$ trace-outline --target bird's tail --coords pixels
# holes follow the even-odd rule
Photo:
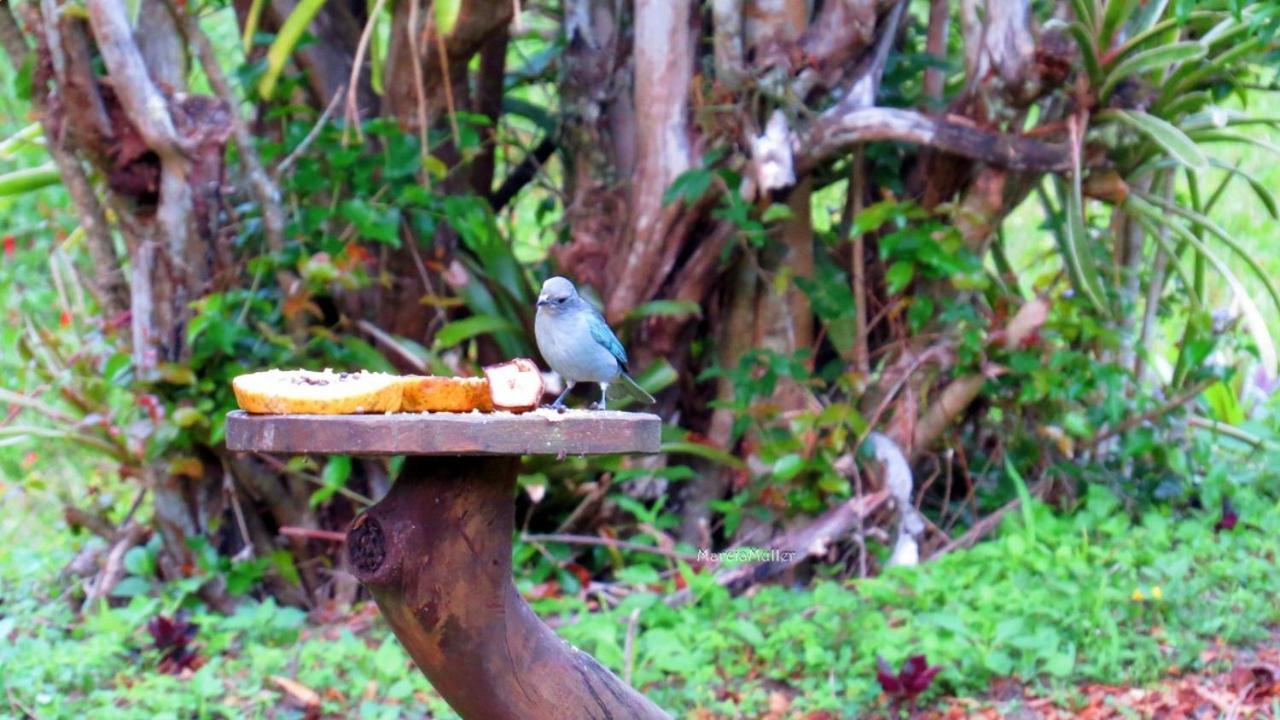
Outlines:
[[[653,404],[657,401],[646,391],[627,373],[624,372],[620,374],[620,381],[618,384],[633,398],[639,402],[646,404]]]

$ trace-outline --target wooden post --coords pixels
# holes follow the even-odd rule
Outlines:
[[[466,720],[662,719],[670,717],[590,656],[557,637],[530,609],[512,583],[512,551],[517,473],[521,454],[656,452],[661,421],[655,416],[630,413],[573,411],[563,414],[487,415],[252,416],[237,412],[227,418],[228,449],[289,453],[377,454],[402,453],[410,455],[389,494],[354,521],[346,539],[350,563],[358,578],[368,587],[395,634],[442,697]]]
[[[591,657],[564,642],[536,617],[513,586],[511,569],[514,499],[519,458],[438,458],[410,457],[388,496],[354,522],[348,537],[348,555],[359,579],[366,584],[399,639],[439,693],[462,717],[491,720],[564,720],[570,718],[664,718],[668,716]]]

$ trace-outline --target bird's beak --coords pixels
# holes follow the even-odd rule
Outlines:
[[[545,306],[551,303],[545,295],[540,295],[537,300],[536,305],[540,307]]]

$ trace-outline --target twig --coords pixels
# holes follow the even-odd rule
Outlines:
[[[793,530],[771,541],[772,547],[777,550],[791,553],[776,561],[745,564],[716,575],[716,582],[736,594],[746,590],[750,586],[763,582],[783,571],[807,559],[817,550],[822,548],[846,535],[859,520],[869,515],[889,500],[891,496],[888,490],[881,490],[874,493],[850,499],[828,510],[808,524]],[[692,598],[690,591],[686,589],[671,596],[667,601],[669,605],[680,605]]]
[[[443,86],[454,146],[461,150],[460,130],[456,115],[456,106],[453,93],[449,61],[444,42],[444,36],[437,29],[436,36],[439,60],[441,65],[441,81]]]
[[[347,133],[354,129],[358,141],[364,143],[363,131],[360,124],[358,101],[359,76],[374,27],[385,5],[385,0],[376,1],[359,39],[347,88],[345,118],[348,126],[344,129],[344,141],[348,137]]]
[[[422,67],[422,58],[419,46],[418,16],[421,0],[411,0],[407,29],[410,51],[413,60],[412,64],[416,104],[416,111],[418,116],[420,151],[423,161],[429,156],[428,121],[428,108],[425,87],[425,79]],[[430,173],[426,171],[424,162],[422,174],[428,188],[430,185]]]
[[[533,543],[558,543],[574,545],[603,546],[615,549],[646,553],[688,562],[692,562],[698,560],[696,555],[673,550],[668,550],[643,544],[606,537],[559,533],[541,534],[530,534],[524,533],[520,536],[522,541]]]
[[[595,488],[589,491],[564,521],[556,529],[557,534],[563,533],[577,526],[591,506],[601,501],[607,494],[612,484],[612,477],[608,475],[597,484]]]
[[[253,543],[238,496],[230,468],[223,456],[222,461],[223,476],[222,489],[224,495],[230,501],[244,548],[241,552],[249,559],[253,556],[254,548]]]
[[[345,543],[347,537],[346,533],[336,531],[332,531],[294,526],[281,526],[278,531],[281,536],[320,540],[338,543]]]
[[[277,165],[273,173],[274,177],[278,181],[316,139],[338,106],[344,94],[344,88],[340,87],[334,95],[320,117],[300,143]]]
[[[853,358],[855,370],[865,375],[870,370],[867,319],[866,277],[865,258],[865,240],[863,232],[856,232],[853,238],[851,252],[851,266],[855,315],[855,341],[853,351]],[[852,231],[856,217],[863,209],[865,189],[865,174],[866,168],[864,147],[860,145],[855,152],[849,183],[846,221]]]
[[[1225,423],[1198,416],[1190,416],[1187,421],[1188,425],[1216,432],[1248,444],[1256,449],[1264,446],[1266,441],[1251,433]]]
[[[52,139],[46,147],[58,168],[61,181],[73,203],[80,226],[85,232],[87,245],[96,274],[91,286],[105,316],[109,318],[116,316],[126,308],[129,291],[126,277],[120,266],[120,260],[111,237],[107,217],[78,159]]]
[[[822,161],[852,145],[874,141],[894,141],[912,143],[998,167],[1021,171],[1062,172],[1071,168],[1070,149],[1064,144],[1048,143],[1017,135],[1001,133],[929,116],[913,110],[879,107],[851,109],[843,103],[823,112],[798,142],[804,152],[796,160],[796,173],[805,173],[817,167]]]
[[[495,213],[499,213],[515,196],[522,189],[535,178],[542,167],[553,154],[557,146],[555,138],[550,136],[545,138],[512,170],[492,196],[491,204]]]
[[[1128,431],[1144,423],[1166,414],[1194,399],[1209,385],[1210,381],[1203,381],[1196,384],[1189,390],[1163,405],[1127,419],[1110,428],[1104,429],[1083,445],[1085,449],[1095,447],[1105,440]]]
[[[63,509],[63,519],[70,526],[80,526],[105,539],[110,540],[116,535],[116,529],[106,518],[70,504],[66,504]]]
[[[366,319],[358,319],[355,324],[359,330],[369,335],[377,343],[384,346],[403,360],[418,373],[423,374],[427,373],[428,367],[424,361],[409,350],[393,336]]]
[[[261,208],[267,247],[273,252],[280,252],[284,246],[284,213],[280,204],[278,188],[265,171],[251,134],[239,111],[237,99],[228,82],[209,39],[200,26],[195,16],[170,0],[172,13],[181,19],[184,34],[195,49],[210,86],[219,99],[228,106],[233,139],[239,150],[245,174],[256,195]]]
[[[1020,499],[1014,498],[989,515],[979,520],[967,531],[962,535],[952,540],[930,556],[930,559],[939,557],[955,550],[968,547],[983,537],[997,526],[1005,515],[1020,507]],[[1034,497],[1039,497],[1050,482],[1050,478],[1043,478],[1031,486],[1028,493]]]
[[[321,487],[326,487],[326,483],[320,478],[314,475],[289,468],[286,464],[267,454],[256,452],[252,454],[277,471],[303,480]],[[344,486],[336,486],[335,491],[339,494],[365,506],[370,506],[374,504],[373,500]]]
[[[14,392],[0,387],[0,402],[20,408],[31,409],[47,419],[70,426],[75,424],[74,420],[55,408],[33,397]]]
[[[638,622],[641,608],[635,607],[629,615],[627,629],[624,641],[624,682],[628,685],[632,685],[632,681],[634,666],[634,644]]]
[[[86,595],[84,607],[88,608],[101,599],[107,597],[124,576],[123,561],[126,553],[147,535],[146,529],[136,524],[130,524],[117,533],[117,538],[107,556],[104,566]]]
[[[148,491],[148,486],[144,484],[139,489],[129,509],[119,524],[120,528],[128,525],[132,520],[140,506]]]
[[[102,439],[69,430],[65,430],[36,426],[8,426],[0,428],[0,437],[12,437],[19,436],[40,437],[75,442],[100,451],[112,458],[124,463],[129,463],[129,458],[125,450]]]

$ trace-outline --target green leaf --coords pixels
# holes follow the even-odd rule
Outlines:
[[[267,54],[267,65],[258,85],[259,94],[262,99],[270,99],[285,65],[296,48],[308,26],[325,3],[325,0],[301,0],[286,19],[272,43]]]
[[[1005,468],[1008,476],[1014,487],[1019,499],[1019,508],[1022,518],[1028,544],[1034,545],[1036,541],[1036,527],[1034,511],[1030,494],[1026,482],[1018,471],[1010,461],[1006,459]]]
[[[1210,411],[1210,418],[1216,421],[1234,425],[1242,424],[1245,420],[1246,416],[1237,396],[1226,383],[1219,381],[1205,389],[1203,394]]]
[[[742,460],[723,450],[706,444],[689,441],[664,441],[659,451],[662,454],[684,454],[702,458],[736,469],[744,469],[745,465]]]
[[[635,382],[651,394],[655,394],[673,385],[679,381],[679,373],[673,365],[663,357],[646,367],[643,371],[634,376]]]
[[[1228,75],[1231,71],[1230,66],[1238,61],[1245,61],[1262,47],[1262,41],[1255,37],[1230,46],[1223,52],[1204,62],[1184,65],[1169,77],[1164,85],[1161,97],[1156,107],[1160,107],[1183,94],[1196,89],[1206,80],[1217,75]]]
[[[29,193],[61,182],[61,178],[55,165],[49,163],[41,166],[12,171],[0,175],[0,197],[4,197]]]
[[[1157,25],[1163,16],[1168,4],[1168,0],[1147,0],[1139,10],[1129,26],[1135,38],[1139,35],[1150,31]],[[1178,23],[1177,19],[1173,18],[1163,22]]]
[[[1250,145],[1274,154],[1280,157],[1280,146],[1273,144],[1262,138],[1226,130],[1208,129],[1192,131],[1187,134],[1195,141],[1200,144],[1215,142],[1221,142],[1237,144]]]
[[[1238,166],[1233,166],[1211,157],[1210,162],[1213,167],[1225,171],[1243,179],[1247,182],[1267,210],[1269,215],[1274,219],[1280,220],[1280,206],[1277,202],[1277,198],[1270,189],[1251,174],[1242,170]]]
[[[1084,222],[1083,203],[1080,187],[1080,177],[1078,170],[1072,174],[1073,183],[1070,187],[1060,178],[1053,178],[1063,201],[1064,214],[1062,231],[1058,236],[1064,263],[1075,290],[1086,298],[1097,311],[1106,314],[1106,307],[1102,302],[1100,290],[1096,286],[1098,274],[1091,259],[1087,229]]]
[[[186,406],[177,408],[173,414],[173,420],[176,425],[181,428],[188,428],[207,421],[206,415],[193,407]]]
[[[790,219],[794,216],[791,210],[787,205],[779,203],[773,203],[761,214],[761,222],[768,223],[776,221]]]
[[[1146,44],[1155,40],[1157,45],[1167,45],[1175,37],[1181,26],[1178,20],[1170,18],[1145,27],[1140,19],[1135,21],[1134,34],[1121,46],[1114,51],[1105,64],[1105,69],[1111,69],[1139,50]],[[1196,19],[1210,19],[1218,17],[1218,13],[1195,13]],[[1169,38],[1161,37],[1166,34],[1171,34]]]
[[[1226,245],[1249,266],[1267,291],[1274,305],[1280,311],[1280,290],[1276,286],[1270,273],[1265,270],[1259,260],[1246,250],[1242,244],[1211,219],[1204,215],[1182,206],[1168,202],[1144,193],[1139,193],[1143,200],[1173,214],[1184,218],[1214,235]]]
[[[716,174],[711,170],[706,168],[694,168],[684,172],[675,178],[664,193],[663,200],[663,206],[669,205],[677,200],[682,200],[687,204],[691,204],[697,201],[709,190]]]
[[[38,141],[42,134],[42,127],[37,123],[33,123],[14,133],[0,142],[0,159],[10,160],[21,151],[33,148],[43,151]]]
[[[773,475],[776,480],[784,482],[789,481],[797,475],[804,469],[806,462],[803,457],[795,453],[791,453],[782,456],[773,464]]]
[[[1132,15],[1140,0],[1109,0],[1106,5],[1102,20],[1101,29],[1098,36],[1100,44],[1106,47],[1111,47],[1111,42],[1117,32]]]
[[[265,6],[265,0],[252,0],[250,7],[245,16],[243,25],[242,42],[243,50],[246,56],[251,52],[253,39],[257,32],[262,12]]]
[[[1146,135],[1172,157],[1184,165],[1198,171],[1206,169],[1208,165],[1208,159],[1193,140],[1176,127],[1162,119],[1144,112],[1129,110],[1118,110],[1103,112],[1099,115],[1117,119],[1136,130]]]
[[[913,331],[919,332],[935,314],[935,305],[931,299],[922,295],[913,298],[907,312],[907,316],[908,322]]]
[[[492,315],[477,315],[448,323],[442,327],[436,334],[433,345],[433,349],[438,350],[449,348],[475,337],[482,335],[505,331],[512,331],[517,329],[513,323],[505,318]]]
[[[1263,366],[1269,374],[1275,375],[1277,367],[1276,350],[1264,317],[1258,308],[1251,295],[1227,265],[1188,229],[1176,222],[1166,222],[1164,210],[1152,204],[1138,193],[1134,192],[1126,199],[1125,208],[1132,214],[1142,214],[1169,228],[1197,250],[1198,254],[1212,264],[1227,283],[1240,305],[1246,325],[1253,336]],[[1274,291],[1269,279],[1264,273],[1262,277],[1269,291]],[[1252,259],[1245,256],[1247,262]]]
[[[890,265],[885,274],[886,289],[891,294],[896,294],[900,292],[910,283],[914,276],[915,272],[915,267],[912,262],[904,260],[899,260]]]
[[[1073,22],[1067,27],[1068,31],[1075,40],[1081,53],[1083,63],[1091,84],[1096,86],[1102,82],[1103,78],[1096,45],[1091,31],[1083,24],[1079,22]]]
[[[353,224],[358,231],[361,237],[398,247],[400,243],[399,232],[400,210],[393,206],[382,206],[360,198],[350,198],[339,204],[339,215]]]
[[[686,316],[701,317],[701,307],[698,303],[691,301],[669,300],[655,300],[636,307],[627,314],[627,320],[636,320],[648,317],[682,317]]]
[[[1201,59],[1206,53],[1206,47],[1198,42],[1184,42],[1160,46],[1139,52],[1118,64],[1108,75],[1099,93],[1100,102],[1104,103],[1119,82],[1131,76],[1139,76],[1157,70],[1162,70],[1176,64]]]
[[[129,598],[147,594],[151,588],[151,583],[141,577],[131,576],[123,579],[114,587],[110,593],[112,597],[123,598]]]
[[[1071,0],[1071,4],[1077,20],[1092,32],[1097,26],[1096,6],[1094,4],[1094,0]]]
[[[338,455],[330,456],[321,474],[322,487],[313,492],[310,501],[311,507],[317,507],[332,497],[340,487],[344,486],[351,472],[352,465],[350,456]]]

